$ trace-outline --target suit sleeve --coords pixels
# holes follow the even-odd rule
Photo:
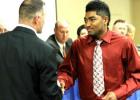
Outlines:
[[[40,56],[44,56],[41,58],[43,58],[40,62],[41,65],[40,70],[40,92],[41,100],[61,100],[62,98],[62,94],[61,90],[57,85],[57,67],[54,61],[55,61],[55,56],[53,54],[53,50],[52,52],[50,48],[48,48],[44,50],[47,50],[43,52],[46,52],[42,55]]]
[[[122,55],[124,60],[123,61],[125,66],[126,72],[126,78],[125,83],[121,85],[118,89],[114,91],[118,99],[121,100],[127,97],[132,94],[135,90],[140,89],[140,55],[139,57],[138,52],[136,48],[136,47],[131,40],[128,40],[124,47],[126,48],[123,51],[123,55]]]

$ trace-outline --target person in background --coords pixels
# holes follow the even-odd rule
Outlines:
[[[128,34],[127,32],[126,36],[132,39],[133,41],[134,39],[136,29],[134,25],[130,24],[127,24],[128,30]],[[140,55],[140,51],[138,46],[137,45],[139,55]]]
[[[51,46],[54,51],[57,51],[51,55],[55,57],[55,60],[54,61],[56,62],[55,65],[56,68],[61,64],[66,57],[67,54],[72,44],[72,40],[73,39],[69,38],[69,34],[71,34],[69,32],[70,30],[68,22],[64,20],[59,20],[61,21],[57,21],[55,25],[54,32],[55,33],[50,36],[49,37],[46,42],[47,43]],[[65,91],[64,95],[63,96],[63,100],[75,100],[76,96],[75,98],[74,94],[75,96],[74,91],[74,87],[71,87],[69,90]]]
[[[53,49],[57,51],[57,59],[56,59],[58,62],[59,63],[55,66],[58,66],[63,60],[66,56],[67,52],[68,54],[69,48],[70,48],[72,43],[72,39],[70,38],[69,37],[69,24],[64,20],[60,20],[62,21],[57,21],[55,25],[54,32],[55,33],[50,36],[49,37],[46,42],[46,43],[50,44],[50,45]]]
[[[52,55],[54,51],[51,48],[51,47],[36,36],[36,33],[40,33],[42,32],[42,28],[44,24],[44,20],[45,12],[43,8],[44,4],[44,2],[40,0],[24,0],[21,4],[19,10],[19,25],[12,31],[7,32],[4,34],[0,36],[0,100],[61,100],[62,96],[62,93],[60,88],[58,87],[57,82],[57,72],[56,74],[57,69],[54,65],[55,62],[53,62],[54,58]]]
[[[134,39],[135,34],[135,30],[136,30],[134,25],[130,24],[127,24],[128,30],[127,34],[125,35],[131,38],[133,41]]]
[[[125,36],[127,33],[128,29],[126,21],[122,19],[119,19],[115,21],[113,25],[112,31],[119,33]]]
[[[78,38],[88,35],[88,32],[85,26],[86,25],[82,25],[80,26],[79,26],[77,30],[77,34]]]
[[[83,38],[78,39],[73,42],[72,46],[68,55],[64,61],[59,67],[58,72],[58,80],[60,84],[60,87],[64,87],[66,89],[70,88],[74,83],[75,79],[79,78],[78,79],[78,83],[80,95],[81,100],[124,100],[135,91],[140,88],[140,57],[138,54],[134,44],[130,39],[125,36],[119,34],[115,32],[109,30],[108,26],[110,21],[111,16],[110,11],[108,6],[105,2],[98,0],[92,0],[86,5],[85,16],[84,18],[85,22],[86,29],[88,30],[88,35]]]
[[[0,34],[5,33],[7,30],[4,26],[0,24]]]

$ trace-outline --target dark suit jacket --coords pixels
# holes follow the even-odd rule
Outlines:
[[[21,27],[16,27],[13,31],[9,32],[6,33],[0,36],[0,100],[61,100],[61,96],[62,97],[60,88],[58,87],[56,83],[57,77],[57,72],[56,74],[57,69],[55,65],[54,59],[55,59],[52,55],[54,51],[49,46],[49,45],[44,42],[37,37],[33,31],[27,28]]]
[[[57,67],[62,61],[63,63],[64,58],[61,52],[60,53],[60,48],[55,38],[55,35],[54,34],[52,35],[47,39],[46,43],[47,43],[51,46],[54,51],[57,51],[52,55],[57,58],[56,59],[55,61],[57,62],[56,65]],[[72,39],[69,38],[67,42],[66,40],[66,48],[65,46],[66,50],[66,52],[67,54],[72,44]]]

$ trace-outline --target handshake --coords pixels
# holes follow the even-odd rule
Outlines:
[[[57,84],[61,89],[61,90],[64,95],[65,88],[65,84],[64,80],[57,80]]]

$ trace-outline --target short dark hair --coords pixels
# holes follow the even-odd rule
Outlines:
[[[82,25],[78,27],[77,31],[77,35],[80,36],[80,33],[82,29],[86,29],[85,26],[86,25]]]
[[[122,19],[118,19],[112,24],[115,25],[118,23],[126,23],[126,21]]]
[[[110,19],[111,14],[110,16],[110,10],[108,5],[104,2],[99,0],[93,0],[89,2],[86,6],[86,12],[91,11],[96,11],[97,15],[103,16],[107,16],[108,17],[108,21],[107,25],[109,25]]]
[[[44,2],[41,0],[24,0],[20,6],[19,11],[19,18],[26,18],[30,19],[34,17],[34,16],[37,12],[42,10],[44,5]]]

